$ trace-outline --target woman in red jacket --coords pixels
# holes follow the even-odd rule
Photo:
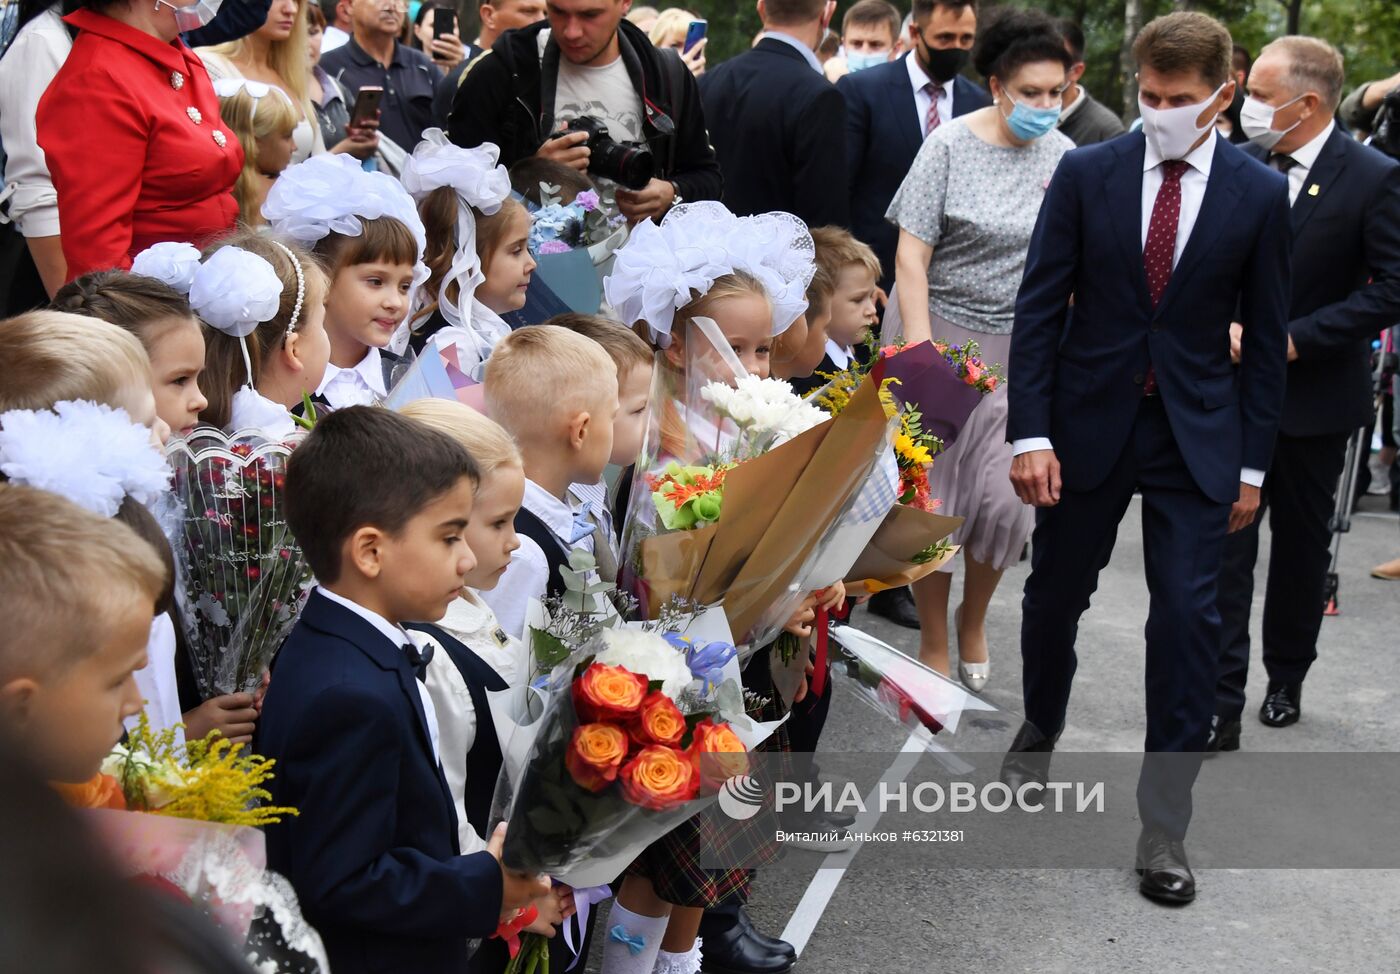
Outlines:
[[[244,162],[239,142],[223,125],[211,81],[199,58],[179,38],[179,31],[195,28],[211,2],[177,6],[162,0],[81,0],[83,7],[64,19],[79,32],[71,53],[39,103],[36,131],[56,188],[68,280],[94,270],[129,267],[133,255],[160,241],[188,241],[200,246],[234,228],[239,210],[231,190]]]

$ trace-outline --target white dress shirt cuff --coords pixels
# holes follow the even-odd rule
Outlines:
[[[1013,440],[1013,457],[1025,453],[1034,451],[1053,450],[1050,439],[1046,437],[1032,437]]]
[[[1262,488],[1266,475],[1264,471],[1246,467],[1241,470],[1240,482],[1258,488]]]

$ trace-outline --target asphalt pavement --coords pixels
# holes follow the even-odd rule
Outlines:
[[[1187,908],[1163,908],[1138,895],[1129,847],[1120,870],[861,869],[859,853],[820,912],[795,969],[803,974],[863,972],[1241,972],[1326,971],[1330,974],[1400,972],[1400,870],[1197,869],[1198,899]],[[1341,615],[1324,620],[1317,661],[1307,679],[1301,723],[1285,729],[1266,728],[1255,717],[1263,692],[1258,636],[1263,594],[1261,568],[1253,616],[1254,648],[1242,743],[1244,750],[1340,752],[1400,751],[1400,583],[1371,579],[1370,568],[1400,554],[1400,522],[1374,498],[1366,498],[1341,549]],[[1120,529],[1116,550],[1078,635],[1079,666],[1061,749],[1071,751],[1139,751],[1144,727],[1142,629],[1147,613],[1138,502],[1134,502]],[[1019,599],[1028,564],[1007,573],[993,604],[989,622],[992,674],[987,696],[1001,706],[1015,707],[1020,695]],[[823,899],[808,892],[811,877],[824,889],[832,880],[811,869],[799,875],[786,870],[758,883],[751,912],[762,929],[776,935],[788,927],[806,893],[806,913]],[[837,695],[822,749],[890,751],[902,737],[849,695]],[[916,635],[858,610],[852,623],[913,654]],[[1228,754],[1212,759],[1205,773],[1228,773]],[[1261,534],[1261,567],[1267,560],[1268,530]]]

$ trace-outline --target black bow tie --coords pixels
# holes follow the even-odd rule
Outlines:
[[[426,683],[428,666],[435,654],[435,646],[431,643],[424,645],[421,650],[415,645],[411,643],[404,648],[408,660],[415,673],[416,678],[421,682]]]

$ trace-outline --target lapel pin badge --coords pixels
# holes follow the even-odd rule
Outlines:
[[[1308,191],[1308,195],[1315,197],[1319,195],[1320,189],[1320,185],[1315,183],[1310,186]]]

